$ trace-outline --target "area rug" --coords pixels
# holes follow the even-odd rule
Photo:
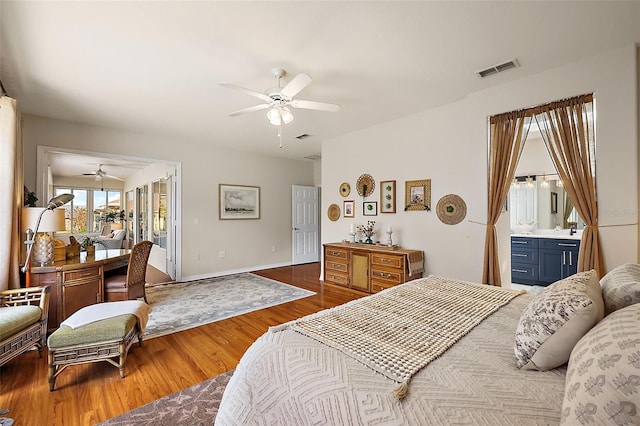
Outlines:
[[[146,290],[147,299],[152,309],[144,336],[145,340],[166,335],[261,309],[285,303],[316,294],[313,292],[249,273],[236,274],[181,283],[166,284],[150,287]]]
[[[233,373],[232,370],[205,381],[152,402],[99,424],[101,426],[129,426],[134,425],[138,426],[149,425],[157,426],[170,425],[212,425],[215,419],[224,390]]]

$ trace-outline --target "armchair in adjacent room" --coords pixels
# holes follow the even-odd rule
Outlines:
[[[125,230],[119,229],[121,230],[113,230],[109,235],[103,236],[98,237],[98,242],[97,249],[121,249],[126,234]]]

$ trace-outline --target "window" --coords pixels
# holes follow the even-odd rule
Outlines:
[[[54,191],[55,196],[66,193],[70,193],[74,195],[74,199],[69,203],[64,206],[65,212],[66,231],[73,233],[100,232],[104,224],[109,223],[119,223],[125,218],[122,213],[121,200],[122,191],[112,190],[102,191],[90,189],[86,189],[63,187],[56,187]]]
[[[167,244],[166,238],[167,224],[166,225],[167,217],[167,184],[166,179],[162,179],[153,183],[153,243],[163,248],[166,248]]]

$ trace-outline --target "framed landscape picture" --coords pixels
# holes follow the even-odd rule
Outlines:
[[[422,179],[424,180],[405,181],[405,211],[418,210],[431,210],[431,179]]]
[[[254,186],[219,184],[219,219],[223,220],[230,219],[260,219],[260,187]]]
[[[387,181],[380,181],[380,213],[396,213],[396,180],[389,180]]]

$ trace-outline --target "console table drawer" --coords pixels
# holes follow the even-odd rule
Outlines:
[[[403,282],[403,274],[400,272],[396,272],[380,270],[372,269],[371,272],[371,276],[372,280],[374,279],[383,280],[387,282],[394,283],[393,285],[399,284]]]
[[[348,271],[348,264],[346,263],[335,262],[328,259],[325,263],[325,269],[328,271],[334,271],[341,272],[346,274]]]
[[[334,258],[341,259],[347,261],[348,261],[349,257],[349,251],[344,249],[336,248],[331,247],[331,248],[327,247],[325,251],[325,256],[328,258]]]
[[[400,283],[393,283],[376,280],[372,279],[371,284],[371,293],[376,293],[384,290],[390,288],[394,287]]]
[[[345,275],[328,271],[325,271],[325,280],[326,282],[336,284],[342,286],[348,286],[348,279],[347,275]]]
[[[371,256],[371,265],[378,265],[401,269],[404,265],[403,260],[405,259],[401,256],[389,255],[381,254],[377,254],[373,253]]]

